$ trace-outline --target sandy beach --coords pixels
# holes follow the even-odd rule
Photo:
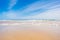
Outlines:
[[[0,25],[0,36],[1,34],[0,39],[3,40],[60,40],[60,21],[42,21],[38,20],[40,21],[6,21],[2,22],[1,20]]]

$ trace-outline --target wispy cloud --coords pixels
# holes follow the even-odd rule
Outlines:
[[[27,15],[25,16],[33,15],[40,14],[38,13],[34,13],[40,11],[40,13],[43,12],[44,12],[51,9],[55,9],[55,8],[60,6],[59,3],[59,1],[54,1],[50,2],[48,1],[44,2],[39,1],[35,2],[29,5],[27,5],[25,9],[21,11],[22,15],[25,15],[23,16]],[[19,9],[18,11],[20,12]]]
[[[11,9],[17,2],[17,0],[10,0],[9,7],[8,9]]]
[[[42,13],[38,12],[35,12],[39,14],[36,15],[32,15],[31,17],[31,15],[25,18],[30,19],[56,19],[56,20],[60,19],[60,8],[58,8],[54,9],[48,10]]]
[[[52,1],[50,2],[51,1],[42,2],[38,1],[26,6],[26,8],[24,10],[20,11],[21,10],[13,11],[11,8],[16,4],[17,0],[11,0],[9,8],[9,11],[3,13],[2,17],[4,18],[2,19],[60,19],[60,2],[59,4],[60,1]]]
[[[41,9],[45,10],[43,9],[50,9],[55,7],[53,6],[57,7],[55,6],[59,4],[59,1],[49,2],[50,1],[42,2],[38,1],[36,2],[31,4],[26,7],[25,10],[22,11],[22,12],[26,13],[24,12],[29,12]]]

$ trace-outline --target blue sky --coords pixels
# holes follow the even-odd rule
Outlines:
[[[6,20],[19,19],[60,19],[60,0],[0,0],[0,20]]]

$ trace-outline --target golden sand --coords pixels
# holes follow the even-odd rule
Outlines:
[[[22,31],[15,31],[5,32],[2,38],[2,40],[56,40],[54,36],[55,35],[51,35],[46,32],[42,32],[41,30],[41,32],[29,30],[28,31],[26,30]]]

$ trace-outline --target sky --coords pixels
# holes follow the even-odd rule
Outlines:
[[[50,20],[48,19],[60,20],[60,0],[0,0],[0,20],[10,20],[23,19],[36,19],[34,20],[39,19],[46,19]]]

